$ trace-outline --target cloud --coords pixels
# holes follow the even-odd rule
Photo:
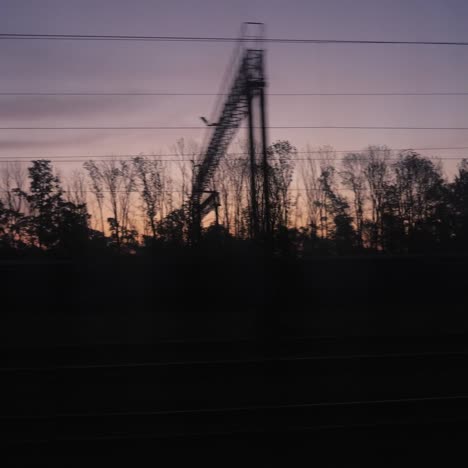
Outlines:
[[[12,97],[4,98],[0,107],[0,121],[6,124],[12,121],[34,121],[46,119],[61,119],[66,118],[70,120],[82,118],[91,118],[103,114],[109,115],[112,112],[127,112],[134,109],[137,103],[129,103],[127,99],[117,98],[109,96],[101,97],[84,96],[74,97],[46,96],[37,97],[23,96],[21,97]]]
[[[67,145],[79,145],[96,142],[106,138],[106,135],[102,134],[80,134],[82,135],[77,135],[58,138],[56,136],[52,137],[44,137],[32,138],[28,135],[27,137],[10,138],[0,138],[0,157],[7,157],[4,151],[10,151],[26,149],[47,150],[51,148],[60,147]]]

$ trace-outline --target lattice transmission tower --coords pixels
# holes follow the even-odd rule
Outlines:
[[[212,123],[202,118],[205,123],[210,127],[211,133],[204,148],[199,161],[194,167],[192,191],[190,202],[192,222],[191,231],[191,241],[197,243],[201,236],[203,219],[211,210],[216,210],[216,219],[219,202],[218,192],[209,189],[211,181],[220,162],[242,123],[246,121],[249,156],[249,168],[250,182],[249,187],[250,235],[251,239],[269,239],[271,232],[270,209],[269,170],[267,155],[265,76],[265,52],[263,48],[264,27],[263,23],[244,23],[233,57],[224,77],[222,85],[225,91],[220,93],[214,113],[214,119]]]

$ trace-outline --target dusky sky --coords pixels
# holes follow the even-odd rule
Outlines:
[[[267,37],[291,38],[424,41],[467,41],[468,2],[464,0],[330,0],[324,1],[290,0],[175,0],[169,1],[127,0],[1,0],[0,5],[0,33],[95,34],[178,36],[236,36],[243,21],[265,22]],[[144,42],[1,40],[0,92],[141,92],[216,93],[234,47],[232,43]],[[397,45],[267,44],[268,93],[468,92],[468,47]],[[0,96],[0,126],[200,126],[199,115],[210,116],[216,98],[212,96],[47,96]],[[269,100],[269,125],[468,127],[468,96],[311,96],[307,97],[271,96]],[[0,131],[0,160],[6,158],[165,152],[181,137],[201,143],[205,130],[85,131]],[[270,129],[269,140],[288,139],[299,148],[332,145],[337,149],[359,149],[371,144],[385,144],[391,147],[445,147],[468,146],[468,131],[344,130]],[[468,151],[444,150],[425,154],[463,157]]]

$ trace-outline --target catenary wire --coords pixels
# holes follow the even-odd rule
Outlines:
[[[224,93],[210,93],[196,92],[192,93],[178,92],[153,92],[149,91],[147,92],[0,92],[0,96],[58,96],[69,97],[90,96],[94,97],[101,96],[181,96],[227,96],[230,94]],[[468,96],[468,92],[386,92],[364,93],[355,92],[349,93],[342,92],[330,93],[305,93],[285,92],[283,93],[266,93],[267,96],[303,97],[308,96],[315,96],[319,97],[332,96],[342,97],[347,96],[377,96],[464,96]]]
[[[45,34],[23,33],[0,33],[0,39],[7,40],[51,40],[88,41],[121,41],[166,42],[213,42],[230,43],[234,42],[243,43],[251,43],[249,42],[264,43],[299,44],[338,44],[361,45],[418,45],[441,46],[468,46],[468,42],[462,41],[414,41],[392,40],[371,40],[349,39],[303,38],[263,38],[212,36],[168,36],[134,35],[72,34]]]
[[[132,158],[98,159],[89,158],[87,159],[62,159],[54,158],[40,157],[38,158],[28,158],[0,159],[0,163],[23,163],[30,162],[34,160],[47,160],[56,163],[74,163],[97,162],[112,162],[116,161],[119,162],[132,161]],[[147,157],[146,159],[150,161],[165,163],[193,163],[193,160],[185,159],[162,159]],[[424,158],[439,161],[459,161],[468,159],[468,155],[464,157],[449,157],[435,156],[429,157],[425,156]],[[292,161],[327,161],[327,158],[291,158]],[[231,158],[227,157],[226,160],[231,161],[249,161],[249,158]],[[391,157],[389,158],[385,158],[385,161],[398,161],[400,158]],[[368,157],[356,158],[360,161],[367,161],[371,159]],[[330,159],[330,160],[340,162],[345,160],[343,158]]]
[[[71,126],[69,127],[0,127],[0,130],[42,130],[59,131],[64,130],[68,131],[75,130],[119,130],[199,130],[206,129],[206,126],[125,126],[93,127],[75,127]],[[401,126],[267,126],[266,129],[327,129],[350,130],[429,130],[467,131],[468,127],[423,127]],[[255,129],[259,129],[263,127],[256,126]]]
[[[135,153],[129,153],[117,155],[110,154],[104,155],[60,155],[45,157],[40,159],[53,159],[62,158],[83,159],[88,160],[91,158],[127,158],[137,156],[152,158],[167,157],[190,157],[192,158],[200,155],[197,153],[159,153],[155,154]],[[468,146],[460,146],[456,147],[417,147],[395,148],[381,147],[383,148],[376,148],[377,151],[430,151],[453,150],[464,150],[468,149]],[[325,152],[336,153],[359,153],[369,151],[369,148],[363,148],[359,149],[342,149],[340,150],[330,149],[295,151],[294,154],[320,154]],[[231,156],[236,156],[249,155],[249,152],[228,152],[227,154]],[[19,156],[16,158],[27,159],[33,159],[38,157],[36,156]],[[1,157],[10,157],[6,155],[0,156]],[[318,160],[322,160],[322,158],[318,158]]]

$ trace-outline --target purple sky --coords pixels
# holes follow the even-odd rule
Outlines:
[[[0,4],[0,33],[13,33],[236,36],[243,21],[265,22],[269,37],[350,39],[468,41],[468,2],[464,0],[260,0],[173,0],[169,1],[131,0],[2,0]],[[1,40],[0,92],[100,92],[150,91],[173,92],[217,92],[233,46],[228,43],[17,41]],[[468,47],[404,46],[300,45],[273,44],[268,46],[267,66],[269,92],[468,92]],[[0,97],[0,126],[127,126],[152,125],[199,126],[199,115],[210,116],[215,98],[209,96],[187,97]],[[270,97],[269,124],[281,125],[468,126],[468,99],[464,97]],[[0,131],[0,157],[111,154],[165,151],[181,136],[201,141],[203,130],[193,131],[133,131],[125,132],[71,131]],[[331,144],[337,149],[356,149],[371,144],[386,144],[392,147],[468,146],[468,132],[442,131],[270,130],[270,140],[287,138],[299,148]],[[444,156],[464,156],[468,151],[439,151]]]

